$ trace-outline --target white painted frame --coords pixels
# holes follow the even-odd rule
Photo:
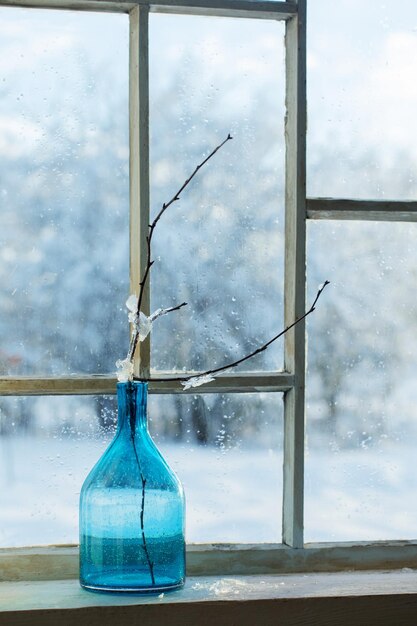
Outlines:
[[[285,290],[284,297],[285,323],[289,324],[305,312],[306,252],[306,219],[323,219],[417,220],[417,202],[381,202],[306,198],[306,0],[268,1],[246,0],[93,0],[0,0],[0,6],[7,6],[117,12],[128,13],[130,23],[129,86],[130,92],[130,280],[132,289],[137,286],[145,258],[145,242],[149,220],[149,56],[148,33],[149,13],[153,12],[276,20],[286,20],[286,209],[285,238]],[[204,393],[243,392],[284,392],[283,544],[277,545],[217,545],[187,546],[190,573],[265,573],[314,569],[322,571],[348,568],[413,566],[417,564],[417,542],[377,542],[370,544],[304,544],[303,525],[304,481],[305,325],[302,321],[285,336],[284,371],[224,375],[204,387]],[[71,547],[0,550],[0,563],[3,567],[3,579],[66,577],[74,575],[78,549]],[[114,394],[116,379],[110,376],[77,376],[49,378],[23,377],[0,377],[0,395]],[[150,367],[150,341],[141,342],[134,371],[148,376]],[[182,390],[178,382],[150,383],[150,393],[176,393]],[[145,312],[149,311],[149,288],[143,302]]]

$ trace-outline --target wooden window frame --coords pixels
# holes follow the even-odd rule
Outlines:
[[[136,288],[146,259],[146,241],[149,219],[149,12],[192,15],[220,16],[285,21],[286,79],[286,112],[285,129],[286,147],[284,320],[287,325],[305,312],[306,256],[306,219],[417,220],[417,202],[356,201],[345,199],[306,199],[306,0],[269,1],[247,0],[74,0],[0,0],[0,6],[99,11],[128,13],[130,22],[129,51],[130,194],[130,281],[132,292]],[[331,571],[347,568],[410,567],[410,559],[417,560],[417,541],[305,544],[303,530],[304,500],[305,366],[305,323],[301,322],[284,336],[284,372],[227,373],[204,387],[204,393],[284,392],[284,443],[282,544],[267,545],[257,544],[251,545],[207,544],[187,547],[189,574],[204,574],[297,572],[306,570]],[[0,549],[0,580],[65,578],[76,575],[77,548],[59,546],[50,548]],[[62,377],[0,377],[0,395],[41,395],[115,394],[116,377],[98,375]],[[135,361],[135,373],[148,377],[150,370],[150,342],[141,343]],[[183,393],[179,382],[150,382],[150,393]],[[149,286],[144,296],[143,311],[149,314],[150,296]]]

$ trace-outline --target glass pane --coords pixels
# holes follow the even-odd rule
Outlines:
[[[123,353],[128,341],[125,313],[121,311],[128,292],[128,21],[126,16],[53,11],[0,8],[0,89],[0,200],[0,332],[2,339],[0,358],[0,374],[53,374],[107,372],[114,370],[114,361]]]
[[[234,360],[256,349],[282,329],[283,317],[284,157],[284,72],[283,25],[275,22],[182,16],[152,15],[150,25],[151,101],[151,203],[153,216],[169,200],[195,168],[230,132],[234,138],[201,170],[189,186],[163,216],[155,231],[151,299],[153,309],[186,301],[189,307],[159,320],[153,336],[152,365],[156,370],[202,370]],[[244,370],[277,369],[282,366],[282,345],[276,345],[241,366]]]
[[[279,542],[281,534],[282,464],[282,403],[280,394],[239,394],[217,395],[208,394],[199,396],[183,395],[149,396],[150,429],[158,446],[183,483],[187,500],[187,541],[260,542]],[[84,479],[110,442],[115,430],[116,416],[116,401],[114,396],[89,396],[49,397],[0,398],[0,547],[65,543],[78,543],[78,505],[79,493]]]
[[[244,394],[150,395],[149,413],[155,440],[168,461],[183,483],[187,503],[186,534],[188,542],[281,542],[282,492],[282,424],[283,411],[281,394]]]
[[[86,396],[38,397],[0,398],[0,547],[67,543],[78,543],[78,504],[80,488],[85,477],[100,456],[114,431],[116,408],[115,396]]]
[[[321,222],[309,224],[309,292],[312,297],[318,283],[327,277],[331,282],[317,309],[308,320],[307,439],[306,482],[306,537],[307,541],[412,539],[416,537],[417,520],[415,454],[417,435],[415,380],[417,365],[417,307],[415,293],[417,278],[417,224]]]
[[[352,0],[312,0],[308,5],[308,195],[313,196],[388,199],[415,199],[417,195],[417,154],[415,138],[417,134],[417,93],[415,77],[417,70],[417,5],[414,0],[400,0],[396,2]]]

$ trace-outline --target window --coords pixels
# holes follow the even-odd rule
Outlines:
[[[412,509],[402,511],[399,497],[374,504],[368,495],[380,481],[381,455],[393,453],[396,432],[387,433],[380,405],[374,399],[361,423],[354,420],[359,407],[395,381],[386,365],[395,354],[389,338],[412,345],[412,331],[400,333],[391,318],[397,308],[396,291],[388,302],[384,295],[393,281],[393,260],[399,253],[406,278],[414,274],[412,232],[402,224],[375,223],[415,220],[414,181],[402,185],[400,176],[411,176],[413,161],[395,175],[392,187],[382,188],[384,157],[377,150],[358,179],[358,163],[368,163],[370,146],[361,144],[361,126],[345,127],[344,84],[359,79],[349,68],[329,82],[339,98],[341,110],[330,112],[322,134],[318,103],[324,85],[318,67],[327,61],[326,39],[312,39],[311,54],[306,57],[307,1],[262,3],[238,0],[142,3],[101,2],[106,12],[89,12],[98,4],[83,0],[76,11],[57,11],[53,4],[27,9],[4,7],[3,97],[0,118],[0,144],[3,148],[2,217],[3,330],[0,439],[4,449],[4,480],[12,486],[3,496],[3,546],[20,546],[23,534],[29,544],[76,543],[77,487],[114,429],[114,361],[125,353],[129,335],[122,304],[139,283],[150,217],[196,166],[202,156],[230,132],[235,138],[164,218],[156,232],[153,271],[144,311],[186,300],[189,310],[162,319],[151,339],[141,344],[135,371],[168,377],[166,383],[151,383],[150,415],[156,440],[182,478],[189,497],[189,540],[206,544],[214,564],[222,543],[272,544],[269,550],[259,550],[255,567],[300,569],[300,561],[324,568],[360,553],[363,564],[399,562],[408,546],[381,543],[378,555],[364,547],[306,546],[305,541],[408,540]],[[306,311],[319,282],[329,278],[334,289],[309,320],[309,346],[306,360],[306,324],[300,323],[266,353],[203,388],[185,394],[169,377],[180,370],[199,371],[249,352]],[[364,269],[381,281],[381,306],[371,309],[374,322],[350,324],[357,303],[364,319],[371,305],[364,297]],[[313,30],[324,16],[340,17],[341,8],[323,0],[308,9]],[[391,505],[397,508],[397,536],[386,525],[375,528],[375,517]],[[392,490],[398,483],[398,465],[384,459],[385,484]],[[401,57],[415,44],[415,36],[400,38],[387,46]],[[306,61],[311,101],[308,142],[306,128]],[[27,487],[36,483],[49,485],[43,502]],[[395,359],[408,355],[404,369],[415,371],[413,358],[398,346]],[[375,477],[356,490],[359,478],[369,471]],[[389,141],[402,137],[404,149],[408,133],[391,131]],[[333,49],[349,44],[337,37],[327,42]],[[21,434],[36,429],[36,446]],[[345,273],[355,249],[355,274]],[[379,442],[367,457],[351,455],[353,450],[368,451]],[[333,161],[339,169],[335,178],[326,174]],[[197,464],[209,470],[195,482]],[[245,548],[235,548],[245,568]],[[16,518],[16,502],[28,504]],[[306,361],[308,414],[305,426]],[[403,305],[404,321],[414,308]],[[406,382],[395,392],[404,399]],[[396,193],[396,201],[385,201],[385,194]],[[325,474],[323,458],[333,470]],[[404,404],[404,420],[412,413]],[[355,13],[343,2],[345,14]],[[373,80],[384,82],[375,70]],[[45,521],[51,532],[45,539]]]
[[[401,15],[383,2],[364,3],[352,2],[333,3],[322,0],[308,3],[308,87],[309,121],[307,160],[307,284],[312,294],[316,281],[327,267],[332,283],[324,310],[308,320],[309,336],[307,387],[307,450],[305,474],[305,541],[331,541],[414,540],[416,513],[411,495],[416,487],[410,445],[415,437],[412,379],[416,366],[413,347],[416,335],[414,303],[408,294],[414,281],[416,184],[415,175],[416,153],[412,138],[415,134],[414,94],[408,86],[415,67],[415,5],[401,1]],[[326,29],[319,29],[325,15]]]

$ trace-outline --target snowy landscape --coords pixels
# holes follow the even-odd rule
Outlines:
[[[306,541],[359,541],[415,538],[415,522],[417,518],[417,504],[412,495],[417,487],[415,467],[415,448],[406,442],[386,443],[375,448],[339,452],[318,450],[306,454],[306,504],[305,525]],[[200,448],[193,445],[171,443],[159,447],[184,484],[187,505],[186,534],[187,542],[203,542],[276,543],[281,541],[282,468],[282,450],[265,447],[244,447],[228,449]],[[0,474],[1,478],[0,547],[27,545],[78,544],[78,497],[83,480],[105,446],[103,442],[86,439],[70,440],[27,438],[2,439]]]
[[[129,294],[128,16],[5,8],[0,8],[0,376],[49,376],[114,373],[116,360],[126,355],[129,339],[125,302]],[[150,25],[151,214],[155,213],[198,164],[230,132],[233,137],[159,224],[155,241],[151,291],[151,309],[189,302],[180,312],[157,320],[152,335],[151,361],[153,372],[204,370],[243,356],[281,330],[283,323],[285,114],[284,25],[275,22],[151,14]],[[307,301],[312,302],[320,282],[332,281],[308,323],[305,494],[305,536],[307,541],[415,539],[417,530],[416,478],[417,408],[417,224],[327,221],[307,223]],[[401,0],[401,10],[381,1],[313,0],[309,1],[307,189],[310,197],[416,200],[417,190],[417,92],[415,78],[417,53],[417,9],[413,0]],[[149,396],[150,431],[185,486],[187,501],[187,539],[191,542],[277,542],[281,541],[282,477],[282,398],[280,394],[206,394]],[[0,547],[78,542],[78,497],[83,480],[113,436],[116,421],[114,397],[76,397],[0,398]],[[283,367],[283,345],[279,342],[241,367],[240,371],[277,371]]]

